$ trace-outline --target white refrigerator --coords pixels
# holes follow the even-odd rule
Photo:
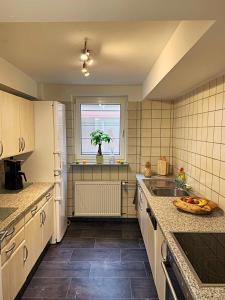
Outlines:
[[[65,106],[64,104],[54,101],[35,101],[34,104],[35,128],[35,151],[28,156],[24,161],[22,168],[26,175],[29,182],[54,182],[54,234],[52,239],[52,243],[60,242],[63,237],[67,227],[66,205],[67,193],[67,164],[66,141],[66,129]]]

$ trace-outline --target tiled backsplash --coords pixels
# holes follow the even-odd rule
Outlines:
[[[147,161],[151,162],[153,170],[156,170],[156,163],[160,156],[166,156],[171,164],[172,160],[172,148],[171,144],[172,130],[172,104],[169,102],[153,101],[147,100],[143,102],[128,102],[128,112],[127,116],[128,130],[128,154],[127,158],[130,166],[92,166],[78,167],[74,166],[69,168],[68,193],[68,215],[72,215],[74,210],[73,191],[73,182],[77,180],[123,180],[129,183],[127,188],[123,188],[122,195],[122,211],[123,217],[133,217],[137,215],[133,203],[135,188],[135,175],[143,169],[144,165]],[[74,155],[75,142],[74,135],[74,104],[70,102],[65,102],[67,115],[67,134],[68,156],[68,161],[70,162],[74,161],[75,156]]]
[[[176,172],[179,167],[183,166],[186,172],[188,181],[195,189],[210,199],[218,203],[221,207],[225,209],[225,113],[224,80],[224,75],[212,81],[184,96],[178,99],[174,104],[173,144],[173,164]]]

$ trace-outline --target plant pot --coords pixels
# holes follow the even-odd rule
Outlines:
[[[99,164],[103,164],[103,155],[98,155],[97,153],[96,158],[96,163]]]

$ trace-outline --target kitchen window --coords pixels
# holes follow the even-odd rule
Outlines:
[[[85,159],[94,160],[98,149],[97,146],[91,144],[90,133],[98,129],[99,129],[109,134],[112,139],[110,143],[102,143],[102,151],[106,161],[112,154],[117,159],[126,159],[126,129],[125,131],[126,123],[126,99],[106,97],[100,98],[91,97],[89,98],[80,98],[76,99],[75,120],[76,118],[75,139],[75,143],[76,159]]]

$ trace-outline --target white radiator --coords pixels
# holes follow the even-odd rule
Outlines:
[[[75,211],[74,215],[77,216],[121,216],[121,182],[119,181],[76,181],[74,184],[74,191]]]

